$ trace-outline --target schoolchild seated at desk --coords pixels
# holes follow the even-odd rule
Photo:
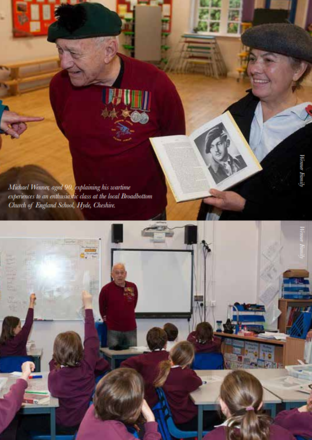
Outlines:
[[[144,384],[143,379],[137,372],[132,369],[126,368],[119,368],[114,370],[101,379],[96,388],[94,399],[94,404],[88,410],[80,426],[77,436],[77,440],[133,440],[135,437],[128,431],[128,427],[134,428],[143,421],[145,422],[143,440],[161,440],[161,436],[158,432],[158,427],[153,413],[144,399]]]
[[[0,357],[19,356],[27,356],[26,346],[29,335],[32,327],[34,316],[34,309],[36,298],[36,296],[33,292],[30,296],[29,306],[25,322],[22,328],[20,318],[12,316],[8,316],[4,318],[2,326],[2,330],[0,338]]]
[[[27,388],[28,384],[27,380],[31,372],[35,370],[35,365],[31,362],[24,362],[22,365],[22,372],[21,377],[17,379],[16,383],[11,386],[9,391],[4,397],[0,399],[0,435],[8,427],[15,416],[17,412],[21,407],[23,400],[25,389]]]
[[[189,368],[194,359],[195,353],[194,346],[189,342],[183,341],[178,343],[170,350],[169,359],[160,363],[160,371],[159,375],[154,383],[155,387],[162,387],[165,393],[172,415],[174,422],[179,429],[185,431],[197,431],[198,425],[198,408],[192,401],[189,395],[203,384],[202,380],[194,371]],[[209,430],[222,421],[216,411],[205,411],[203,419],[203,430]]]
[[[173,347],[178,341],[178,329],[174,324],[170,323],[166,323],[163,328],[167,334],[168,339],[167,346],[167,351],[170,351]]]
[[[59,399],[59,406],[56,410],[56,435],[70,435],[76,432],[89,406],[90,400],[95,388],[95,370],[97,366],[99,357],[99,343],[98,334],[95,326],[92,307],[92,296],[87,292],[83,290],[82,295],[83,304],[85,311],[85,329],[84,348],[80,337],[76,332],[72,331],[61,333],[57,336],[54,342],[53,353],[53,358],[50,363],[50,371],[48,379],[48,386],[49,390],[53,396]],[[41,415],[39,416],[23,417],[18,432],[18,440],[30,439],[30,431],[35,431],[41,434],[49,434],[50,430],[50,416]],[[101,364],[106,366],[109,370],[108,362],[103,363],[101,359]]]
[[[286,410],[281,412],[276,416],[274,420],[274,424],[278,425],[286,429],[296,436],[300,436],[306,438],[312,438],[312,397],[311,393],[308,399],[307,404],[299,408],[294,408],[290,410]]]
[[[202,322],[197,325],[196,330],[190,333],[187,340],[193,344],[195,349],[196,353],[220,353],[221,349],[221,338],[214,337],[213,333],[213,329],[210,323],[206,322]]]
[[[248,372],[240,370],[236,370],[228,374],[225,378],[220,389],[220,396],[219,400],[222,412],[225,416],[226,420],[222,425],[218,426],[204,437],[204,440],[287,440],[295,440],[294,436],[289,432],[278,426],[273,425],[270,418],[261,411],[263,404],[263,389],[260,381]]]
[[[140,355],[129,358],[121,363],[121,367],[133,368],[134,369],[141,374],[144,380],[145,388],[145,398],[148,404],[152,408],[159,401],[153,384],[159,373],[159,363],[164,360],[168,359],[169,354],[166,350],[167,338],[167,334],[162,328],[154,327],[148,331],[146,339],[149,348],[152,352],[147,352]]]

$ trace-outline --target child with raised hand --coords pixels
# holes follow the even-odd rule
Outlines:
[[[76,440],[117,440],[133,440],[134,436],[128,431],[127,426],[133,427],[138,423],[142,422],[142,416],[145,421],[144,430],[144,440],[161,440],[161,436],[158,432],[157,427],[153,413],[144,399],[144,384],[142,376],[131,368],[119,368],[114,370],[101,379],[96,388],[94,399],[94,404],[88,410],[80,426]]]
[[[294,435],[306,438],[312,438],[312,391],[305,406],[301,407],[283,411],[278,414],[274,420],[274,424],[278,425],[286,429]]]
[[[220,353],[221,347],[221,338],[214,337],[213,333],[213,329],[210,323],[206,322],[202,322],[197,325],[196,330],[190,333],[187,340],[193,344],[195,349],[196,353]]]
[[[30,296],[29,306],[25,322],[22,328],[20,318],[12,316],[8,316],[4,318],[2,328],[2,332],[0,338],[0,357],[15,356],[27,356],[26,346],[30,331],[33,323],[34,315],[34,309],[36,298],[36,296],[33,292]]]
[[[13,419],[15,415],[20,408],[21,407],[25,390],[27,388],[28,384],[27,380],[31,372],[35,370],[35,365],[31,362],[24,362],[22,365],[22,374],[20,378],[11,386],[9,391],[4,397],[0,399],[0,434],[6,429]]]
[[[225,378],[221,386],[219,399],[222,412],[227,419],[224,423],[206,435],[203,440],[296,440],[291,433],[280,427],[271,424],[271,419],[261,411],[263,404],[263,389],[259,380],[249,373],[241,370],[237,370],[228,374]]]
[[[189,368],[193,361],[195,354],[194,346],[189,342],[184,341],[177,343],[170,351],[168,361],[162,361],[159,365],[160,372],[154,383],[155,388],[162,387],[164,391],[172,413],[173,419],[177,427],[184,431],[197,431],[198,425],[198,409],[191,399],[189,394],[199,388],[203,383],[201,378],[193,370]],[[210,430],[216,424],[220,423],[221,420],[216,411],[206,411],[204,413],[203,430]]]
[[[140,355],[129,358],[121,363],[121,367],[133,368],[134,369],[141,374],[144,380],[145,390],[145,398],[148,404],[152,408],[158,401],[158,397],[153,384],[159,372],[159,363],[164,360],[168,359],[169,354],[166,350],[167,338],[167,333],[162,328],[154,327],[148,331],[146,338],[150,352],[147,352]]]
[[[54,341],[53,354],[53,358],[50,362],[50,371],[48,379],[48,387],[51,395],[59,399],[59,406],[56,410],[56,435],[70,435],[76,432],[88,408],[95,386],[95,376],[94,372],[98,362],[99,356],[99,341],[97,332],[95,327],[92,306],[92,295],[85,291],[82,291],[82,300],[85,311],[85,330],[84,347],[79,334],[73,331],[69,331],[58,334]],[[41,415],[37,417],[24,417],[18,432],[18,440],[27,440],[30,436],[29,432],[34,430],[35,425],[37,434],[50,434],[50,416]],[[106,362],[107,369],[109,369],[108,363]]]

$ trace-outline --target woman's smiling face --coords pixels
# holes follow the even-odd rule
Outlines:
[[[297,81],[297,76],[296,72],[292,66],[289,57],[283,55],[256,49],[251,49],[247,71],[251,82],[253,94],[258,97],[262,101],[269,102],[280,101],[287,98],[292,91],[293,81]]]

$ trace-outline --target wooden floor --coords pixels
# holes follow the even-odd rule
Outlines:
[[[3,102],[10,106],[11,110],[22,114],[36,116],[42,116],[46,119],[40,123],[29,124],[29,128],[19,140],[13,140],[3,135],[3,145],[0,154],[0,173],[14,166],[22,166],[28,164],[37,164],[49,171],[55,178],[64,184],[75,186],[70,154],[67,141],[58,128],[55,122],[53,113],[49,103],[48,88],[37,91],[26,93],[20,96],[4,98]],[[249,87],[248,80],[238,82],[232,78],[221,79],[217,80],[199,74],[189,75],[169,74],[175,84],[181,97],[185,109],[187,128],[187,134],[200,127],[201,125],[219,115],[232,103],[244,96],[245,92]],[[196,220],[200,200],[196,201],[177,204],[169,189],[168,196],[167,216],[168,220]],[[306,88],[299,93],[306,100],[312,101],[312,88]]]

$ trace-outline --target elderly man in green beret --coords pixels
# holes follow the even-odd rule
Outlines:
[[[128,57],[118,53],[118,36],[121,31],[121,20],[117,14],[97,3],[82,3],[75,5],[61,5],[56,11],[57,21],[49,27],[48,41],[56,44],[60,56],[62,71],[52,79],[50,89],[50,98],[58,126],[68,140],[72,156],[76,187],[75,191],[78,205],[83,211],[85,218],[89,220],[132,220],[165,219],[166,187],[164,176],[149,141],[149,137],[185,134],[185,123],[183,107],[175,87],[165,74],[154,66]]]

